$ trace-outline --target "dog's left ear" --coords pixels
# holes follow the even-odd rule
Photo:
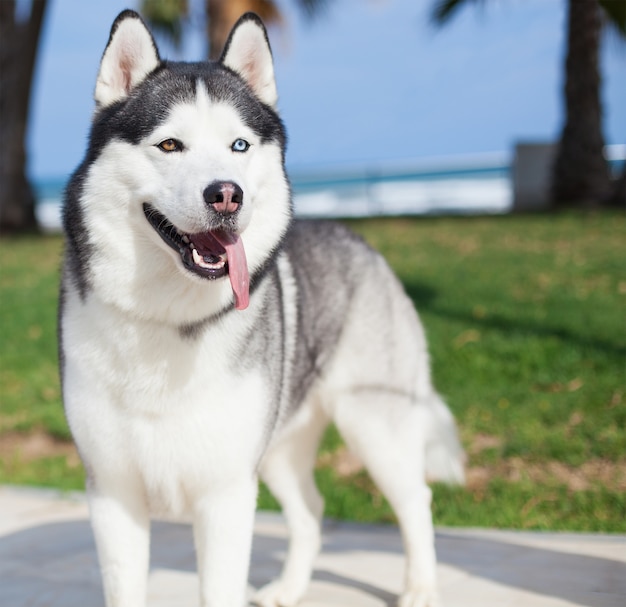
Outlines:
[[[233,28],[227,41],[220,60],[222,64],[238,73],[249,85],[260,99],[269,106],[274,107],[277,101],[277,93],[275,81],[272,55],[266,30],[260,18],[255,13],[246,13],[238,21]]]
[[[144,80],[148,74],[157,68],[160,62],[159,54],[154,40],[141,18],[135,11],[125,10],[114,21],[108,43],[102,58],[94,95],[98,107],[104,107],[112,103],[127,97],[131,90]]]

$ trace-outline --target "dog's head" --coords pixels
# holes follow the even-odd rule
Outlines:
[[[89,242],[82,253],[90,256],[90,262],[83,264],[84,283],[93,283],[102,272],[113,271],[125,273],[140,287],[172,275],[172,266],[185,280],[197,283],[211,281],[213,290],[220,284],[239,310],[248,306],[249,283],[279,244],[291,219],[290,191],[284,172],[285,130],[275,110],[277,96],[271,52],[263,23],[253,14],[245,14],[234,27],[219,62],[180,63],[161,60],[154,39],[137,13],[125,10],[115,21],[102,59],[95,89],[96,107],[87,157],[69,190],[65,221],[70,243],[76,222],[83,222]],[[85,202],[74,212],[73,192]]]

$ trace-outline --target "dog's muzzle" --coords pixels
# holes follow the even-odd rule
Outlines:
[[[215,280],[228,275],[234,295],[236,309],[245,309],[249,303],[249,276],[246,257],[242,241],[238,233],[228,227],[229,221],[240,208],[243,194],[240,188],[234,184],[227,182],[207,193],[214,184],[209,185],[205,191],[205,199],[214,209],[220,219],[220,227],[205,232],[195,233],[186,233],[180,230],[166,217],[150,204],[144,203],[143,209],[146,219],[166,244],[179,253],[183,266],[189,271],[201,277]]]

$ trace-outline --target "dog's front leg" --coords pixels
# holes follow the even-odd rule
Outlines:
[[[257,491],[257,479],[252,477],[247,481],[225,486],[202,497],[197,503],[195,509],[194,532],[197,553],[202,607],[243,607],[246,600],[247,580],[253,531]]]
[[[140,607],[146,605],[146,591],[149,561],[149,516],[143,495],[128,486],[124,491],[115,494],[103,492],[92,488],[88,492],[91,521],[97,546],[106,603],[107,607]]]

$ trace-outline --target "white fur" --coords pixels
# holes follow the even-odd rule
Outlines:
[[[260,456],[262,433],[269,398],[267,380],[258,374],[234,375],[228,353],[233,340],[246,338],[248,312],[229,317],[200,341],[181,348],[181,339],[174,327],[136,320],[129,324],[127,314],[93,298],[84,307],[74,293],[66,302],[64,330],[65,372],[64,392],[68,419],[87,470],[98,483],[88,488],[108,606],[143,605],[147,562],[147,529],[149,513],[191,516],[195,520],[203,588],[215,588],[215,598],[206,590],[203,605],[242,606],[256,492],[254,472]]]
[[[88,495],[108,607],[140,607],[145,604],[149,551],[149,519],[152,514],[187,515],[193,519],[203,607],[243,607],[256,495],[257,470],[283,505],[292,541],[281,578],[258,592],[255,600],[264,607],[290,607],[304,597],[319,547],[323,502],[312,479],[318,441],[329,420],[334,420],[350,448],[360,456],[398,514],[407,552],[406,586],[400,607],[433,607],[436,603],[435,561],[429,491],[424,479],[431,449],[435,472],[447,479],[462,476],[453,420],[431,385],[425,337],[411,303],[380,258],[374,264],[379,281],[363,281],[356,293],[331,362],[292,418],[279,417],[274,428],[267,427],[274,391],[261,360],[251,368],[239,368],[236,353],[254,331],[269,330],[257,324],[270,286],[262,282],[253,294],[248,310],[226,313],[193,338],[182,338],[179,328],[203,321],[233,301],[228,278],[209,281],[192,276],[146,220],[141,207],[146,200],[186,232],[207,230],[203,190],[211,179],[235,180],[245,192],[239,227],[251,272],[255,271],[281,239],[289,220],[289,191],[282,170],[279,144],[260,142],[231,107],[213,101],[199,82],[195,101],[176,105],[161,127],[136,146],[124,141],[110,141],[87,173],[81,192],[83,219],[91,250],[87,293],[83,296],[72,280],[65,280],[62,316],[63,386],[67,417],[88,474]],[[101,105],[122,94],[118,72],[128,65],[126,54],[138,58],[133,82],[149,69],[147,44],[140,20],[123,19],[104,56],[97,92]],[[231,66],[250,78],[268,103],[272,99],[273,74],[267,68],[268,49],[258,23],[248,19],[235,31],[226,55]],[[285,377],[289,380],[296,348],[298,288],[291,260],[283,252],[277,259],[284,324]],[[185,154],[164,154],[154,146],[168,137],[185,141]],[[233,154],[228,146],[239,136],[253,144],[247,154]],[[260,52],[260,66],[247,69]],[[382,309],[380,293],[389,294]],[[268,435],[273,439],[263,454]]]
[[[197,232],[207,230],[203,193],[208,178],[237,181],[245,193],[239,221],[250,272],[254,272],[264,260],[267,250],[274,247],[289,222],[288,189],[280,164],[281,151],[276,144],[260,144],[257,137],[244,125],[234,109],[209,99],[200,82],[195,104],[177,104],[166,123],[140,146],[117,140],[107,146],[98,162],[91,167],[84,188],[84,212],[90,240],[100,253],[95,256],[90,280],[101,298],[140,318],[186,324],[197,322],[221,310],[233,297],[228,279],[219,280],[208,293],[205,279],[190,281],[177,253],[171,250],[147,223],[142,210],[142,203],[147,200],[185,232]],[[186,155],[164,154],[154,146],[167,137],[185,140]],[[243,137],[252,144],[248,154],[233,154],[229,147],[236,137]],[[249,225],[253,208],[255,216],[254,225]],[[171,289],[164,293],[163,284],[171,284]],[[182,273],[186,280],[173,280]]]

